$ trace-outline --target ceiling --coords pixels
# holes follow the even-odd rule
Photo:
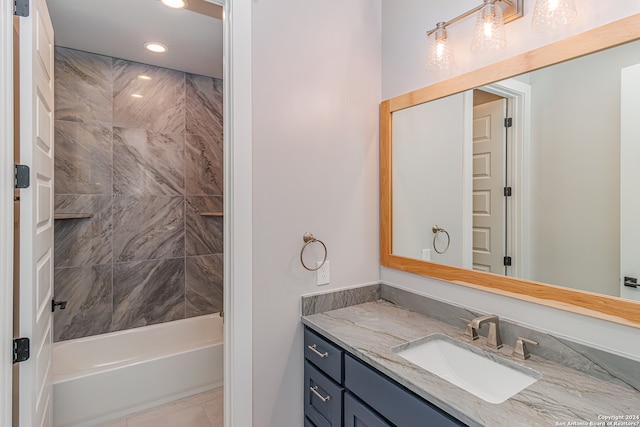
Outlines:
[[[188,0],[188,9],[171,9],[157,0],[46,0],[54,27],[56,45],[99,54],[222,79],[222,55],[223,49],[222,8],[206,0]],[[151,41],[158,42],[167,46],[168,50],[163,54],[152,53],[143,48],[143,44]]]

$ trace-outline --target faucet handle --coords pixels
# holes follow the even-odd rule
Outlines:
[[[512,355],[522,358],[524,360],[529,359],[530,355],[526,344],[536,345],[536,347],[539,343],[522,337],[518,337],[513,351]]]
[[[472,341],[476,340],[479,338],[477,330],[471,326],[472,320],[466,319],[462,317],[459,317],[460,321],[461,320],[467,324],[466,329],[464,335]]]

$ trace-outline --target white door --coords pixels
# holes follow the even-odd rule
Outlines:
[[[31,338],[31,358],[20,365],[19,415],[21,427],[39,427],[52,425],[52,363],[51,359],[52,339],[52,317],[51,308],[53,277],[53,223],[54,119],[53,115],[54,101],[54,44],[53,29],[45,0],[31,0],[29,16],[20,18],[20,152],[21,162],[31,168],[31,186],[21,191],[20,228],[20,336]]]
[[[473,269],[501,274],[505,273],[504,261],[505,251],[505,206],[504,201],[505,173],[505,152],[506,136],[504,124],[504,120],[506,113],[506,99],[502,99],[474,106],[473,123],[473,220]]]
[[[620,151],[621,159],[620,172],[621,176],[620,203],[620,297],[640,301],[640,288],[635,288],[624,286],[624,277],[632,277],[640,281],[640,222],[638,218],[640,211],[640,152],[640,122],[637,117],[640,110],[640,64],[622,69],[621,82],[621,144]]]

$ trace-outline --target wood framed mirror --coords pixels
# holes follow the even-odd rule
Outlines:
[[[603,26],[482,68],[382,102],[380,108],[380,180],[381,262],[383,266],[453,283],[577,313],[635,327],[640,327],[640,302],[551,284],[479,271],[412,258],[394,253],[393,206],[393,162],[394,158],[393,143],[394,128],[393,113],[452,95],[462,93],[522,74],[527,73],[640,39],[640,13]],[[584,263],[591,262],[585,258]]]

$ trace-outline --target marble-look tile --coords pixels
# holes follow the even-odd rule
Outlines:
[[[93,218],[69,219],[54,220],[54,267],[66,267],[86,265],[110,264],[112,260],[112,196],[104,195],[56,195],[55,200],[55,213],[88,213],[93,214]]]
[[[191,135],[187,133],[186,138],[186,195],[223,195],[223,157],[222,138],[218,139],[207,136]]]
[[[115,195],[113,205],[113,249],[115,262],[122,262],[142,260],[174,258],[184,256],[184,198],[180,196],[121,196]]]
[[[223,81],[219,79],[186,73],[186,133],[196,135],[207,136],[221,142],[222,138],[223,120]]]
[[[56,120],[55,125],[55,194],[112,194],[112,132],[111,127],[102,125],[77,122],[60,121]]]
[[[223,217],[206,217],[201,215],[202,212],[211,212],[222,211],[223,207],[223,201],[222,197],[216,196],[194,196],[186,198],[186,234],[185,238],[186,252],[187,256],[207,255],[221,253],[223,252]]]
[[[183,133],[185,129],[185,80],[184,73],[176,71],[114,58],[113,63],[114,80],[113,101],[113,125],[118,127],[137,128],[169,133]]]
[[[185,277],[184,258],[166,260],[123,263],[114,264],[113,271],[113,330],[119,330],[154,324],[184,318],[185,310],[185,296],[184,289]]]
[[[114,127],[113,132],[113,194],[146,195],[152,195],[175,194],[184,195],[185,180],[184,143],[184,135],[173,133],[160,133],[138,129]]]
[[[112,318],[112,274],[111,265],[105,266],[95,266],[64,268],[54,268],[54,299],[68,302],[64,310],[58,309],[53,313],[54,326],[53,333],[54,341],[59,341],[77,338],[109,332]]]
[[[55,47],[55,116],[56,120],[83,122],[111,123],[112,119],[112,92],[113,82],[112,59],[108,57],[66,48]]]
[[[378,300],[381,296],[381,284],[373,284],[360,287],[337,291],[333,291],[325,293],[313,295],[307,295],[302,297],[302,315],[305,316],[350,306]]]
[[[186,317],[191,317],[221,312],[223,307],[223,256],[220,254],[186,258]]]

